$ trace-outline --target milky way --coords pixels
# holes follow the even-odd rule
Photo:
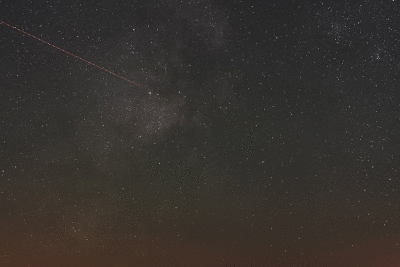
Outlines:
[[[188,266],[395,266],[399,257],[399,116],[400,112],[399,69],[400,12],[398,1],[224,1],[201,0],[195,1],[156,0],[147,1],[103,0],[93,1],[28,1],[24,4],[0,2],[0,19],[53,45],[49,45],[0,23],[0,56],[0,224],[2,228],[0,248],[0,266],[21,266]],[[84,59],[141,85],[137,86],[79,59]],[[72,57],[53,46],[78,56]]]

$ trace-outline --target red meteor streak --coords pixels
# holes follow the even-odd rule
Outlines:
[[[52,44],[41,39],[18,28],[2,21],[0,21],[0,23],[10,27],[19,31],[44,43],[55,48],[72,56],[81,60],[98,68],[109,73],[127,81],[137,86],[141,86],[139,84],[132,81],[115,73],[104,68],[95,64],[76,55]]]

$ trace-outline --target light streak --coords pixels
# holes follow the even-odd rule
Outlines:
[[[0,20],[0,24],[1,23],[18,31],[23,33],[24,34],[34,38],[44,43],[57,49],[74,57],[81,60],[98,68],[102,70],[118,77],[133,84],[137,86],[139,86],[141,85],[128,79],[115,73],[100,66],[96,64],[82,58],[57,46],[54,45],[35,36],[24,31],[16,27],[4,22]]]

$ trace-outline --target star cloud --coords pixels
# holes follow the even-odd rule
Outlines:
[[[178,93],[170,96],[162,96],[158,94],[147,94],[139,97],[135,96],[127,96],[114,98],[100,106],[97,112],[85,116],[81,118],[76,130],[76,136],[83,151],[89,151],[99,155],[105,155],[120,149],[124,149],[137,145],[142,145],[151,144],[163,139],[164,134],[173,126],[183,124],[184,117],[182,110],[185,104],[185,97]]]

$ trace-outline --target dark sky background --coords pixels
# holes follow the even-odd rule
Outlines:
[[[5,22],[139,84],[135,85],[58,50],[4,24],[0,24],[0,266],[88,266],[111,267],[154,266],[400,266],[400,197],[399,192],[400,120],[400,6],[398,1],[218,1],[208,0],[186,1],[168,0],[37,1],[0,1],[0,20]]]

